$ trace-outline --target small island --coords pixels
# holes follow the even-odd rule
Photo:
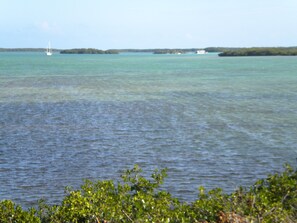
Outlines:
[[[100,50],[92,48],[77,48],[79,49],[75,49],[61,50],[60,53],[63,54],[117,54],[120,52],[116,50]]]
[[[186,53],[186,50],[182,49],[154,49],[153,52],[155,54],[182,54]]]
[[[256,47],[252,48],[237,48],[224,50],[223,52],[218,55],[222,57],[227,56],[231,57],[236,56],[297,56],[297,47]]]

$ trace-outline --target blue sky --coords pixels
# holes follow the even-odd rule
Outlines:
[[[297,46],[297,0],[158,0],[22,0],[0,0],[0,47],[45,47],[50,40],[54,48],[65,48],[92,47],[100,49],[149,48],[195,48],[212,46],[239,47],[262,46]]]

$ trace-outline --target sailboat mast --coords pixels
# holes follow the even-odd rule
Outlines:
[[[49,40],[48,46],[46,50],[46,54],[49,56],[53,55],[52,54],[51,45],[50,47],[50,42]]]

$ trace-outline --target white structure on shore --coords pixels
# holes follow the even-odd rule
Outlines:
[[[196,53],[197,54],[207,54],[208,52],[202,49],[201,50],[197,50]]]

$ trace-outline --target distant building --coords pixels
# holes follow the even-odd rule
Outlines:
[[[208,52],[204,50],[198,50],[197,49],[196,54],[207,54]]]

